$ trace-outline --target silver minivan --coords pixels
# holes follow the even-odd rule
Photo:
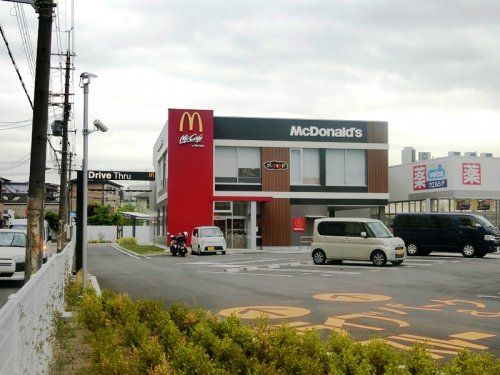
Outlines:
[[[388,261],[395,265],[403,264],[406,254],[404,241],[400,238],[394,237],[388,229],[380,220],[361,218],[325,218],[315,220],[314,224],[313,241],[311,245],[312,257],[315,264],[323,264],[329,260],[340,263],[344,260],[349,260],[370,261],[377,266],[384,266]]]

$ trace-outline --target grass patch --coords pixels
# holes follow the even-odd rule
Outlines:
[[[132,245],[126,244],[128,245],[120,245],[123,247],[128,250],[132,251],[139,254],[152,254],[156,253],[156,254],[165,252],[165,250],[159,247],[151,245]]]

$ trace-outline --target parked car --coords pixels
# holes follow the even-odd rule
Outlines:
[[[195,253],[199,255],[206,253],[217,253],[226,254],[226,242],[224,238],[223,234],[219,227],[213,226],[203,226],[201,227],[197,227],[193,229],[191,239],[191,254]]]
[[[393,233],[404,240],[408,255],[428,255],[434,250],[450,252],[461,252],[464,257],[470,258],[475,257],[482,258],[488,253],[498,251],[500,247],[500,230],[480,215],[464,213],[403,213],[396,215],[392,224]]]
[[[405,251],[403,239],[398,238],[394,238],[390,231],[380,220],[361,218],[326,218],[324,219],[316,219],[314,223],[313,240],[311,247],[313,260],[315,264],[324,264],[326,261],[331,260],[338,263],[344,260],[359,260],[370,261],[377,266],[384,266],[388,261],[395,265],[401,265],[405,258]]]
[[[25,231],[17,229],[0,229],[0,280],[24,280],[25,261],[27,238]],[[43,256],[43,263],[47,262],[47,254],[44,249]]]

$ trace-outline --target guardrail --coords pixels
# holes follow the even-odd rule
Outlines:
[[[42,266],[18,292],[9,296],[7,302],[0,310],[0,375],[23,374],[41,374],[48,373],[52,352],[50,336],[51,337],[54,327],[54,312],[64,312],[64,289],[66,282],[72,271],[74,248],[73,239],[62,252],[53,256]]]
[[[300,240],[299,244],[299,248],[302,252],[302,250],[304,246],[306,250],[310,250],[310,247],[313,240],[313,237],[311,236],[301,236],[299,240]]]

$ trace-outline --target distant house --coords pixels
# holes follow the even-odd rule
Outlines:
[[[26,218],[27,203],[29,187],[29,182],[14,182],[8,179],[0,178],[1,184],[1,203],[0,201],[1,213],[5,210],[14,210],[16,218]],[[45,183],[45,212],[51,211],[58,212],[59,208],[59,185],[50,183]]]
[[[122,185],[111,181],[88,181],[88,205],[106,205],[110,206],[115,210],[120,206],[122,194]],[[76,179],[71,180],[70,197],[70,211],[76,212],[77,208],[77,204],[76,200],[77,196],[77,186]]]

